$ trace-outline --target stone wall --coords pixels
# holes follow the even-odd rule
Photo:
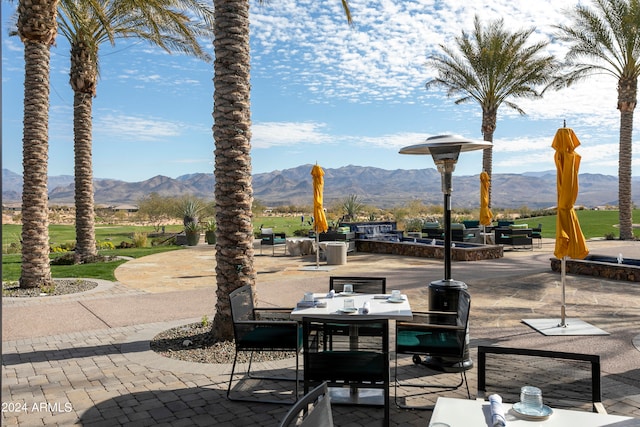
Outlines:
[[[572,274],[587,275],[601,277],[607,279],[627,281],[640,282],[640,267],[626,264],[619,264],[589,260],[566,259],[566,272]],[[551,269],[555,272],[561,272],[561,260],[554,257],[550,259],[551,263]]]
[[[419,244],[408,242],[390,242],[370,240],[356,240],[356,247],[357,251],[362,252],[377,253],[419,257],[442,259],[444,258],[444,247],[440,245],[433,245]],[[494,245],[479,245],[465,244],[469,247],[453,247],[451,253],[452,259],[458,261],[473,261],[489,259],[495,259],[503,257],[503,247]]]

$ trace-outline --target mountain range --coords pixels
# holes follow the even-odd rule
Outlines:
[[[415,170],[388,170],[372,167],[347,166],[334,169],[326,168],[324,190],[325,206],[342,199],[354,193],[362,203],[384,208],[401,206],[412,200],[420,201],[427,205],[438,205],[443,203],[440,173],[434,168]],[[138,182],[129,182],[113,179],[94,179],[95,204],[103,205],[137,204],[139,200],[153,192],[163,196],[178,196],[190,194],[206,200],[213,200],[215,180],[213,174],[197,173],[172,178],[160,175]],[[515,174],[492,174],[492,205],[501,208],[521,208],[539,209],[556,206],[556,171]],[[310,173],[312,165],[308,164],[289,169],[253,175],[254,198],[267,206],[296,205],[310,205],[312,201],[312,179]],[[580,189],[576,205],[591,207],[610,205],[617,206],[617,177],[598,174],[579,174]],[[457,208],[474,208],[479,206],[480,175],[458,176],[453,174],[452,207]],[[49,204],[74,204],[74,190],[73,175],[49,176]],[[7,169],[2,169],[3,186],[2,191],[3,203],[21,202],[22,176]],[[636,205],[640,202],[640,179],[633,178],[633,200]]]

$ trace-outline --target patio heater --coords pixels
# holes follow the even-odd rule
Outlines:
[[[442,189],[444,197],[444,279],[432,282],[429,286],[429,309],[433,311],[456,311],[460,290],[466,290],[467,286],[464,282],[453,280],[451,276],[451,209],[452,175],[460,153],[470,151],[488,148],[492,146],[492,142],[470,140],[459,136],[451,135],[441,135],[428,138],[425,143],[405,147],[400,150],[400,154],[431,155],[436,166],[441,175]],[[461,363],[459,360],[446,360],[446,358],[428,358],[425,364],[432,368],[447,372],[456,372],[469,369],[473,366],[468,349],[469,337],[467,329],[467,342],[464,359]]]

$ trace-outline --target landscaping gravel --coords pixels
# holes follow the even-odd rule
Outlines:
[[[87,291],[92,289],[98,286],[98,283],[90,281],[77,279],[53,279],[54,285],[52,288],[44,288],[39,287],[33,288],[20,288],[18,282],[3,282],[2,292],[4,297],[44,297],[70,294]]]
[[[203,363],[233,363],[235,352],[235,345],[233,341],[215,342],[210,335],[211,326],[199,323],[185,325],[164,331],[154,337],[150,344],[152,350],[161,355],[170,358],[185,361]],[[256,362],[271,360],[277,360],[296,356],[291,352],[255,352],[252,360]],[[241,352],[238,357],[238,363],[245,363],[249,361],[250,352]]]

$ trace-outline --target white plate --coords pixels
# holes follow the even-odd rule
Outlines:
[[[358,312],[358,308],[354,308],[356,307],[352,308],[342,308],[337,311],[344,313],[349,314],[357,313]]]
[[[344,292],[340,292],[340,295],[347,296],[352,296],[358,294],[355,292],[346,292],[342,291]]]
[[[388,302],[393,303],[400,303],[404,302],[404,299],[402,298],[397,298],[389,297],[387,300]]]
[[[544,420],[548,419],[553,413],[552,409],[544,404],[542,410],[536,413],[523,407],[522,403],[517,401],[512,407],[513,412],[520,418],[533,421]]]

